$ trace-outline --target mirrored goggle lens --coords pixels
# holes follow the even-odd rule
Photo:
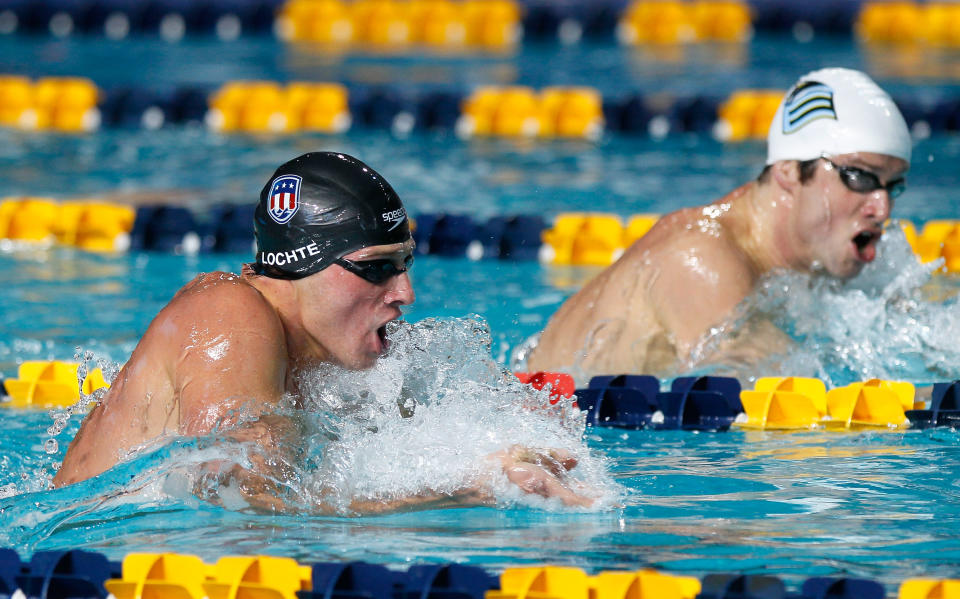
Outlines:
[[[410,255],[404,259],[402,266],[398,266],[393,260],[385,259],[378,259],[354,262],[343,259],[338,260],[339,264],[351,272],[372,283],[378,284],[383,282],[406,271],[412,266],[414,256]]]
[[[905,191],[906,185],[905,179],[901,178],[889,182],[885,185],[881,184],[878,177],[874,174],[864,170],[855,167],[837,166],[838,172],[843,183],[847,188],[853,191],[863,193],[871,192],[880,189],[886,189],[891,198],[895,198],[900,195]]]

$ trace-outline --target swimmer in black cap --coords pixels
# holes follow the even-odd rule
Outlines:
[[[342,259],[346,254],[365,247],[409,243],[411,238],[406,212],[394,190],[381,176],[358,160],[344,154],[326,153],[310,153],[294,159],[278,168],[273,177],[262,190],[255,217],[257,252],[256,273],[281,279],[299,279],[322,270],[335,263],[375,283],[385,280],[394,271],[384,263],[385,271],[379,274],[363,274],[355,270],[353,263]]]
[[[200,275],[178,292],[171,302],[158,314],[100,404],[85,419],[54,480],[55,485],[72,484],[105,471],[138,449],[172,436],[200,436],[227,429],[238,440],[253,441],[265,454],[248,456],[251,465],[235,465],[217,474],[223,485],[234,483],[251,506],[275,510],[292,509],[282,498],[283,463],[297,458],[283,452],[301,446],[295,427],[272,411],[285,395],[299,397],[293,370],[300,366],[330,362],[351,369],[371,368],[386,348],[385,325],[401,316],[401,307],[415,301],[408,273],[414,247],[406,212],[395,191],[376,171],[351,156],[327,152],[305,154],[279,167],[263,188],[255,215],[256,262],[244,266],[241,276],[220,272]],[[525,491],[558,498],[570,505],[587,505],[591,501],[566,488],[557,476],[577,463],[562,453],[539,454],[520,447],[494,454],[507,477]],[[493,500],[488,488],[481,484],[455,492],[399,499],[388,503],[355,502],[351,507],[358,513],[448,505],[484,504]],[[329,511],[331,507],[319,505],[317,511]]]
[[[262,190],[254,221],[257,244],[256,262],[243,271],[246,279],[274,302],[287,329],[288,345],[294,340],[298,345],[289,352],[299,360],[310,359],[331,362],[350,368],[370,368],[385,348],[385,323],[400,317],[400,306],[414,303],[414,293],[406,272],[412,262],[413,242],[405,209],[389,183],[373,169],[353,157],[337,153],[309,153],[290,161],[278,168]],[[303,314],[311,317],[310,326],[300,329]],[[287,306],[296,297],[296,305]]]

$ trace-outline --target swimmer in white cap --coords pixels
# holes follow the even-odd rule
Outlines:
[[[103,399],[85,419],[53,481],[58,486],[75,483],[104,472],[139,449],[178,436],[205,436],[221,430],[238,440],[254,443],[263,453],[250,453],[250,466],[229,465],[212,469],[219,488],[234,486],[252,507],[273,510],[298,509],[284,501],[284,479],[302,444],[296,425],[273,411],[284,396],[300,397],[293,369],[327,363],[358,370],[372,367],[387,347],[386,324],[402,316],[400,308],[415,301],[409,274],[414,246],[405,209],[389,182],[364,163],[340,152],[307,153],[280,166],[262,189],[253,224],[257,241],[256,262],[244,266],[240,276],[222,272],[202,274],[182,288],[153,321]],[[500,470],[523,491],[556,498],[569,505],[589,505],[593,501],[564,486],[563,475],[578,462],[564,452],[513,447],[491,455],[489,469]],[[494,500],[488,483],[479,483],[450,492],[427,493],[381,502],[357,499],[349,506],[357,514],[403,509],[488,504]],[[315,512],[334,511],[330,506],[316,505]]]
[[[727,346],[706,358],[699,350],[712,328],[722,326],[763,275],[782,268],[843,278],[852,277],[876,257],[876,247],[895,198],[905,190],[905,175],[911,160],[911,139],[905,122],[893,100],[866,75],[850,69],[830,68],[812,72],[800,78],[786,94],[769,129],[767,165],[759,177],[706,206],[683,209],[665,216],[615,263],[568,300],[551,319],[527,362],[527,370],[569,371],[581,382],[596,374],[639,372],[666,375],[693,368],[699,359],[719,360],[738,351],[757,358],[781,346],[783,339],[769,324],[770,334],[740,335],[747,342],[736,348]]]

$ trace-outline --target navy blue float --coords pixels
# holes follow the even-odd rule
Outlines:
[[[642,94],[634,93],[618,99],[604,99],[604,112],[606,123],[606,128],[610,131],[632,134],[646,135],[649,129],[650,120],[654,117],[654,113],[647,105]]]
[[[827,578],[811,578],[805,581],[802,586],[800,599],[884,599],[885,595],[884,587],[876,581],[865,579],[843,578]]]
[[[671,392],[659,392],[659,379],[648,375],[593,376],[586,389],[577,389],[576,394],[578,407],[587,412],[587,423],[595,426],[634,429],[649,428],[659,430],[705,430],[718,431],[727,430],[743,410],[739,397],[741,387],[737,379],[724,377],[679,377],[672,382]]]
[[[393,128],[397,116],[402,112],[413,113],[415,109],[410,100],[404,97],[396,90],[381,87],[367,90],[350,89],[349,104],[350,111],[355,125],[364,127],[389,130]]]
[[[648,428],[652,423],[653,416],[659,409],[656,399],[659,388],[658,378],[647,375],[617,375],[615,376],[596,376],[591,379],[587,389],[579,389],[575,392],[577,404],[581,410],[587,411],[587,422],[590,425],[634,429]]]
[[[431,254],[449,257],[462,257],[466,255],[468,245],[479,239],[479,230],[477,225],[470,215],[454,214],[447,214],[442,216],[437,220],[429,239],[429,253]]]
[[[712,574],[706,576],[702,581],[702,589],[697,599],[786,599],[787,595],[784,583],[777,577],[756,575]]]
[[[464,98],[463,94],[443,91],[427,92],[416,104],[415,115],[417,128],[423,130],[453,130],[461,114],[461,106]]]
[[[253,231],[254,214],[256,206],[252,203],[238,205],[224,205],[215,209],[209,233],[204,236],[202,250],[220,253],[232,253],[253,255],[255,238]]]
[[[448,257],[464,257],[472,246],[478,241],[482,247],[482,255],[472,255],[473,258],[516,260],[537,260],[542,242],[541,234],[547,227],[545,219],[538,215],[509,215],[492,217],[484,222],[478,222],[468,215],[460,215],[437,213],[423,213],[414,217],[415,226],[412,234],[417,245],[415,253],[419,255],[436,255]]]
[[[538,215],[518,215],[508,218],[499,241],[499,258],[511,260],[537,260],[542,243],[542,232],[548,228],[544,218]]]
[[[671,126],[671,131],[688,133],[709,134],[717,120],[718,109],[722,101],[720,98],[701,96],[692,96],[694,97],[679,98],[674,101],[668,114]]]
[[[108,595],[103,583],[108,579],[121,577],[121,564],[109,562],[105,556],[98,553],[79,550],[36,552],[20,576],[16,576],[16,584],[28,599],[103,599]]]
[[[727,430],[743,410],[740,398],[741,385],[737,379],[729,377],[702,376],[704,377],[678,377],[672,383],[671,391],[657,394],[657,401],[665,420],[655,428],[691,430]]]
[[[416,244],[415,255],[426,255],[430,253],[430,238],[441,215],[433,213],[424,213],[415,216],[413,220],[412,235]]]
[[[14,550],[5,548],[0,548],[0,596],[9,597],[18,588],[16,577],[21,574],[22,565],[19,556]],[[0,386],[2,386],[2,381],[0,381]]]
[[[144,206],[137,209],[134,225],[131,235],[131,248],[137,250],[143,250],[176,253],[183,251],[184,238],[191,233],[198,234],[198,226],[191,212],[185,208],[176,206]]]
[[[403,589],[397,599],[484,599],[486,590],[499,589],[499,580],[480,568],[455,564],[446,565],[423,565],[410,567],[403,581]]]
[[[922,410],[909,410],[904,413],[910,422],[912,427],[920,429],[941,426],[960,427],[960,380],[947,383],[934,383],[930,404],[930,409]]]
[[[312,591],[297,591],[298,599],[393,599],[394,584],[401,579],[402,574],[392,572],[383,566],[361,562],[351,562],[347,563],[317,563],[312,565]]]

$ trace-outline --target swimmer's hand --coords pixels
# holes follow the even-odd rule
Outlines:
[[[577,466],[577,460],[566,451],[560,450],[539,451],[519,446],[514,446],[509,449],[491,455],[499,461],[508,479],[526,493],[540,495],[547,498],[557,497],[567,506],[590,507],[594,500],[584,495],[574,492],[563,480],[567,472]]]
[[[559,498],[566,506],[591,507],[595,500],[575,491],[564,481],[567,472],[577,466],[577,459],[564,450],[534,450],[520,445],[488,455],[493,469],[500,468],[509,481],[526,493],[539,495],[548,498]],[[427,491],[411,497],[388,499],[356,499],[351,502],[350,508],[354,515],[372,514],[416,510],[476,506],[495,506],[496,500],[491,483],[488,479],[475,485],[465,487],[452,494],[441,494]]]

